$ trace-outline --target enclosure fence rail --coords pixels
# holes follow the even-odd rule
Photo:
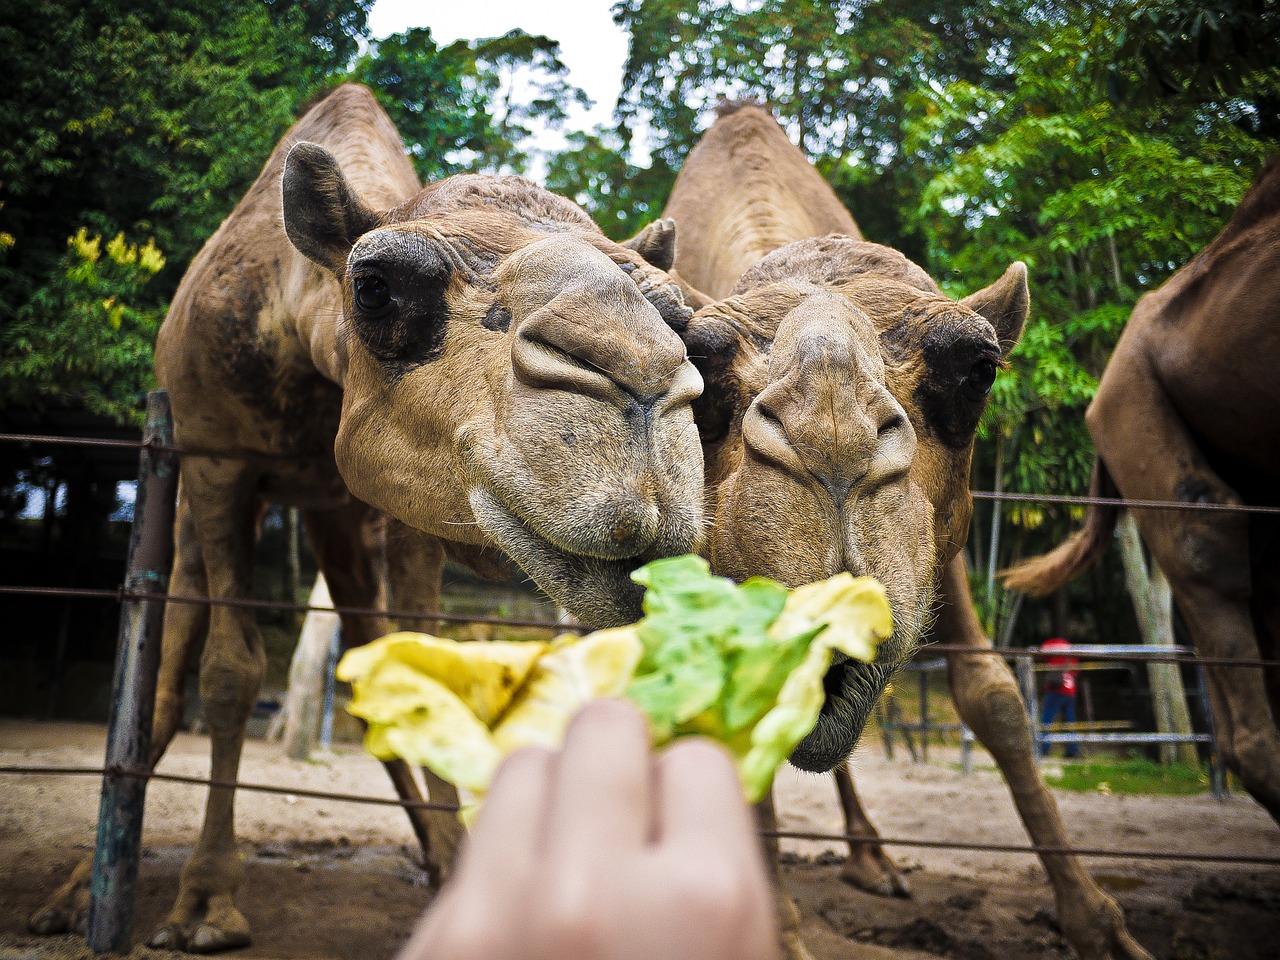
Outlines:
[[[160,600],[165,602],[305,613],[310,612],[335,613],[344,615],[420,621],[431,620],[454,623],[541,628],[561,632],[583,632],[593,629],[586,625],[547,620],[495,617],[479,615],[341,606],[319,606],[243,598],[219,598],[168,594]],[[1210,657],[1189,653],[1182,654],[1137,652],[1128,653],[1089,652],[1090,659],[1256,668],[1280,668],[1280,660],[1257,658]],[[0,585],[0,596],[21,596],[122,601],[143,599],[142,595],[123,587],[115,589],[99,588],[45,587],[22,585]],[[1045,659],[1055,654],[1024,648],[983,647],[944,643],[925,643],[920,650],[927,654],[940,653],[950,655],[996,656],[1008,659]]]
[[[0,433],[0,442],[55,446],[132,447],[140,451],[138,491],[126,578],[120,590],[89,590],[69,588],[0,587],[0,594],[110,598],[121,603],[120,631],[105,765],[98,769],[1,767],[0,772],[21,775],[95,775],[103,779],[89,908],[88,945],[98,954],[129,949],[146,783],[155,778],[215,787],[304,795],[304,790],[155,773],[144,769],[148,752],[162,613],[166,602],[306,611],[330,608],[237,598],[165,596],[171,551],[178,462],[181,457],[245,458],[255,460],[309,462],[318,458],[226,450],[202,450],[174,445],[166,393],[154,390],[148,397],[147,430],[141,441]],[[771,836],[839,842],[1064,855],[1165,859],[1280,865],[1280,858],[1242,857],[1215,854],[986,844],[771,831]],[[1133,500],[976,491],[976,499],[1106,505],[1120,507],[1280,514],[1280,507]],[[336,608],[339,614],[425,620],[516,624],[517,620],[363,608]],[[1228,666],[1280,666],[1273,661],[1189,657],[1175,661]],[[345,802],[407,804],[403,801],[306,791],[305,795]],[[1020,655],[1009,650],[963,646],[945,651],[957,655]],[[534,624],[559,631],[577,627],[534,620]],[[944,652],[941,644],[932,646],[932,652]]]
[[[1084,506],[1093,505],[1137,509],[1152,509],[1280,515],[1280,506],[1231,503],[1174,501],[1099,497],[1031,492],[987,491],[969,491],[974,499],[1002,502],[1026,502]],[[155,453],[167,453],[190,457],[301,462],[328,461],[327,457],[310,457],[279,453],[237,450],[219,450],[188,447],[150,440],[130,440],[84,437],[63,437],[51,435],[0,433],[0,443],[21,443],[47,446],[151,449]]]
[[[1265,866],[1280,866],[1280,856],[1130,849],[1102,847],[986,843],[899,837],[873,837],[836,833],[776,829],[759,831],[764,837],[862,845],[886,845],[999,853],[1022,853],[1046,856],[1061,855]],[[52,766],[0,765],[0,775],[33,776],[109,776],[170,782],[187,785],[224,788],[338,802],[455,812],[460,810],[460,805],[316,790],[282,785],[232,781],[119,767]]]

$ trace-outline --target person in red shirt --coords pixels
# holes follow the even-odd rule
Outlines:
[[[1054,655],[1043,661],[1048,669],[1046,683],[1043,691],[1040,726],[1043,730],[1060,717],[1066,724],[1074,724],[1076,717],[1075,707],[1077,685],[1075,668],[1079,663],[1077,658],[1067,655]],[[1046,641],[1040,648],[1043,653],[1058,650],[1068,651],[1072,645],[1064,638],[1056,637]],[[1078,743],[1065,744],[1064,756],[1070,758],[1079,756]],[[1039,752],[1042,757],[1048,754],[1049,745],[1042,739],[1039,744]]]

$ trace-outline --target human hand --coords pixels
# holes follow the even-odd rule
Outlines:
[[[622,701],[599,701],[586,706],[571,723],[559,753],[527,748],[509,757],[497,774],[451,881],[427,912],[397,960],[776,960],[778,953],[774,903],[764,867],[762,848],[731,759],[710,741],[682,739],[653,756],[644,717]]]

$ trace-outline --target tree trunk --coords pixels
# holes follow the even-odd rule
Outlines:
[[[334,612],[314,611],[307,612],[290,667],[287,692],[281,712],[283,718],[283,739],[286,752],[292,759],[307,759],[315,748],[319,732],[329,654],[335,633],[340,627],[340,617]],[[323,575],[318,575],[310,595],[309,606],[329,607],[332,602]]]
[[[1113,234],[1108,236],[1108,246],[1115,287],[1117,294],[1121,293],[1123,286],[1123,280],[1115,238]]]
[[[299,510],[295,507],[288,507],[284,509],[285,537],[285,558],[284,571],[285,603],[296,604],[301,585]],[[290,613],[295,627],[301,621],[301,617]]]
[[[1128,591],[1134,604],[1144,644],[1170,647],[1174,644],[1171,591],[1167,580],[1153,560],[1149,572],[1140,535],[1131,513],[1125,512],[1117,526]],[[1184,688],[1177,663],[1149,663],[1148,673],[1157,732],[1189,735],[1193,732]],[[1161,762],[1166,764],[1178,761],[1193,765],[1198,762],[1195,745],[1190,742],[1160,745]]]

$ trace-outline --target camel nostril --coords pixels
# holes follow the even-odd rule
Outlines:
[[[615,523],[611,530],[611,536],[614,542],[621,544],[633,539],[636,535],[637,531],[637,526],[634,521],[629,518]]]

